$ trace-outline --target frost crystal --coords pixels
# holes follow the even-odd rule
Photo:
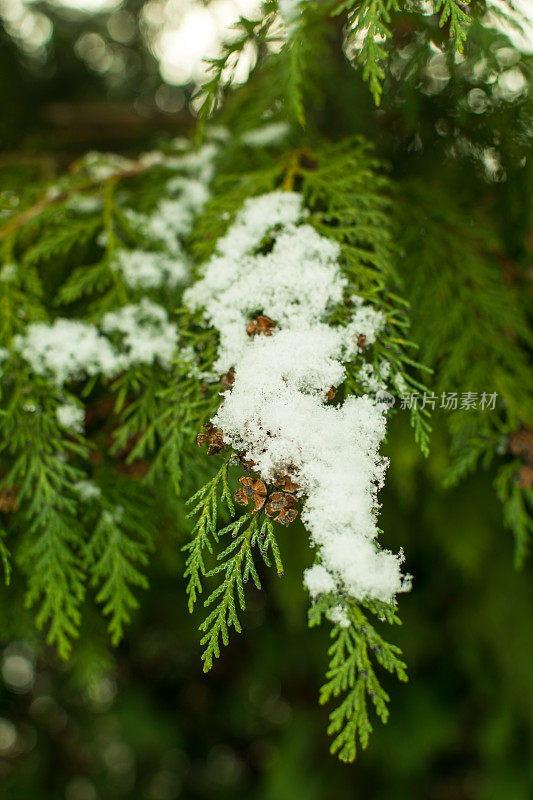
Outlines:
[[[177,193],[179,197],[162,200],[150,215],[144,215],[130,209],[125,210],[131,222],[141,230],[143,234],[161,243],[169,254],[173,256],[183,257],[183,250],[182,239],[191,232],[195,219],[203,208],[209,197],[209,190],[203,182],[198,180],[180,177],[176,177],[167,182],[167,190],[169,194]]]
[[[386,390],[386,383],[380,379],[380,374],[379,376],[371,363],[365,363],[358,372],[358,380],[366,391],[375,394],[379,391]]]
[[[138,305],[128,305],[115,312],[108,313],[101,319],[101,327],[106,333],[111,334],[115,333],[120,335],[123,357],[128,365],[143,363],[151,363],[157,359],[167,369],[170,365],[177,338],[177,326],[169,321],[166,309],[144,297]]]
[[[57,319],[52,324],[40,323],[33,323],[29,325],[24,335],[15,336],[14,346],[29,363],[36,374],[52,377],[59,386],[67,381],[98,373],[111,374],[117,369],[117,355],[109,342],[94,325],[77,320]]]
[[[85,414],[84,409],[74,404],[69,403],[59,406],[56,410],[56,414],[59,424],[63,427],[76,432],[82,432]]]
[[[191,307],[203,307],[207,319],[220,333],[220,345],[215,368],[219,373],[235,368],[235,381],[212,422],[223,431],[226,442],[255,462],[255,470],[268,482],[278,472],[290,475],[299,486],[299,493],[306,497],[302,520],[318,550],[318,562],[305,573],[305,583],[312,596],[339,591],[358,599],[392,600],[397,592],[410,588],[399,570],[403,557],[381,549],[377,543],[377,490],[382,486],[387,462],[378,453],[386,428],[386,411],[369,396],[350,397],[340,406],[326,405],[326,392],[344,381],[343,360],[358,352],[357,337],[361,334],[371,343],[385,322],[382,314],[354,297],[355,313],[346,328],[326,324],[333,309],[342,299],[346,284],[339,266],[340,247],[301,222],[305,216],[302,197],[295,193],[275,192],[248,200],[219,244],[201,279],[185,295]],[[269,336],[245,334],[248,321],[260,311],[276,323]],[[259,249],[268,234],[273,241],[265,253]]]
[[[160,261],[158,266],[174,277],[178,268],[177,278],[172,285],[182,281],[186,274],[187,266],[182,243],[183,238],[190,234],[196,217],[203,209],[210,195],[207,185],[213,178],[214,170],[214,160],[219,148],[214,144],[207,144],[197,152],[188,152],[175,156],[165,157],[164,162],[167,166],[185,173],[169,179],[166,184],[166,196],[148,216],[129,209],[125,210],[128,218],[146,236],[160,242],[171,256],[177,259],[174,268],[166,269]],[[146,267],[146,256],[151,255],[155,257],[155,253],[150,254],[145,253],[145,267],[153,278],[153,271]],[[136,285],[149,288],[156,284],[136,283]]]
[[[302,0],[280,0],[279,6],[281,15],[284,22],[288,29],[294,34],[298,18],[301,11],[301,4]]]
[[[217,247],[219,253],[234,259],[244,255],[259,245],[270,229],[278,225],[286,225],[298,222],[304,214],[303,199],[299,193],[277,191],[246,200],[241,210],[226,235],[219,240]]]
[[[317,563],[305,571],[304,576],[305,584],[311,596],[315,598],[322,594],[327,594],[336,591],[336,583],[332,576],[322,564]]]
[[[290,126],[284,121],[273,122],[245,132],[240,137],[243,144],[249,147],[265,147],[279,144],[288,134],[290,130]]]
[[[81,500],[86,501],[93,500],[101,496],[101,491],[99,487],[90,480],[79,480],[74,486]]]
[[[365,345],[370,345],[374,343],[377,335],[383,327],[385,323],[385,317],[383,312],[371,306],[363,304],[363,300],[357,296],[352,296],[351,299],[355,307],[355,309],[347,329],[349,335],[355,340],[361,335],[365,337]]]
[[[185,257],[169,257],[163,253],[136,249],[138,250],[118,250],[113,267],[121,272],[126,284],[135,289],[154,289],[163,287],[174,288],[180,284],[184,283],[188,275],[189,267]]]
[[[221,341],[215,371],[224,372],[237,363],[249,344],[246,327],[251,315],[259,309],[278,323],[281,328],[294,329],[305,329],[341,300],[345,281],[342,277],[337,262],[339,251],[338,245],[322,237],[310,226],[291,224],[303,216],[301,196],[293,193],[276,192],[249,200],[226,235],[219,241],[218,253],[207,265],[203,279],[199,281],[185,293],[185,301],[195,308],[202,306],[210,323],[220,331]],[[278,234],[271,251],[265,254],[245,255],[259,244],[272,229],[283,222],[285,216],[289,221]]]
[[[99,374],[112,376],[132,365],[157,362],[169,369],[177,337],[177,326],[169,321],[167,311],[144,297],[138,305],[130,305],[104,315],[100,323],[101,329],[115,340],[115,345],[93,324],[77,320],[59,319],[50,324],[34,323],[29,325],[24,335],[15,336],[14,345],[36,373],[51,378],[59,386],[65,382]]]
[[[337,605],[330,609],[328,613],[328,617],[330,621],[339,626],[345,628],[349,627],[351,623],[349,618],[344,607]]]

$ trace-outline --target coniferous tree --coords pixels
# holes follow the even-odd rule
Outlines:
[[[110,640],[115,646],[149,587],[146,574],[163,515],[178,521],[189,607],[198,619],[204,669],[208,671],[233,632],[245,631],[247,598],[265,582],[268,569],[284,576],[284,543],[296,530],[314,546],[315,563],[299,565],[310,597],[309,626],[328,621],[332,640],[320,701],[331,707],[332,751],[350,762],[371,735],[371,708],[386,722],[389,699],[381,681],[383,670],[406,680],[406,661],[381,623],[399,623],[398,593],[409,590],[412,581],[378,525],[378,492],[386,479],[387,460],[380,450],[395,416],[409,415],[413,447],[431,459],[431,416],[443,416],[448,435],[449,484],[495,462],[494,485],[515,541],[516,565],[524,564],[533,522],[533,432],[529,256],[531,144],[530,61],[486,21],[484,4],[436,0],[424,15],[416,3],[350,0],[342,3],[266,3],[257,19],[242,19],[197,97],[198,123],[192,140],[176,139],[134,157],[90,153],[62,175],[2,196],[0,505],[3,520],[0,544],[6,584],[5,603],[18,603],[20,589],[48,643],[65,659],[92,634],[79,629],[95,603],[107,621]],[[256,60],[245,84],[232,87],[241,56],[252,51]]]

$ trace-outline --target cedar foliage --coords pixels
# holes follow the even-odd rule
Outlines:
[[[184,488],[190,493],[190,516],[196,518],[184,548],[190,611],[202,599],[207,615],[201,623],[204,669],[210,669],[232,627],[240,633],[249,581],[261,589],[260,560],[282,575],[283,530],[264,516],[234,515],[233,494],[242,468],[232,452],[207,460],[195,443],[196,433],[218,408],[220,387],[203,380],[216,355],[217,334],[180,303],[181,288],[131,286],[116,266],[118,253],[140,250],[176,259],[171,240],[149,224],[161,214],[161,203],[176,196],[176,181],[197,180],[207,162],[216,174],[209,177],[211,198],[185,233],[175,233],[193,280],[245,199],[283,186],[302,192],[316,230],[341,244],[343,270],[352,288],[386,314],[387,328],[371,352],[376,367],[385,357],[410,393],[464,391],[497,391],[500,399],[496,414],[460,410],[449,413],[451,483],[477,467],[498,462],[495,480],[506,523],[515,533],[517,563],[523,563],[532,529],[529,432],[533,423],[526,257],[530,209],[527,198],[517,212],[511,242],[495,226],[497,194],[507,179],[528,185],[530,104],[526,95],[500,96],[492,90],[506,68],[493,54],[509,43],[470,18],[457,0],[437,0],[430,18],[406,11],[400,2],[302,3],[297,20],[280,27],[278,4],[267,2],[260,20],[240,20],[236,38],[223,49],[201,91],[197,146],[172,141],[158,152],[129,159],[93,153],[51,184],[25,187],[16,202],[7,194],[2,197],[1,345],[3,349],[0,463],[4,534],[0,540],[6,582],[26,582],[26,601],[48,641],[66,659],[79,633],[84,609],[91,600],[102,608],[112,644],[118,644],[147,584],[145,568],[157,540],[156,520],[162,496],[173,510]],[[158,360],[130,363],[117,374],[79,374],[60,384],[32,369],[16,343],[31,324],[65,318],[100,326],[104,315],[138,303],[147,296],[163,307],[180,333],[171,366]],[[407,675],[399,651],[379,634],[366,615],[397,623],[397,608],[373,603],[359,605],[336,596],[322,599],[310,608],[310,625],[317,625],[339,601],[348,602],[349,629],[335,624],[322,702],[339,701],[331,713],[332,750],[349,762],[368,741],[371,728],[368,705],[386,722],[388,698],[371,661],[404,680]],[[410,137],[405,78],[424,87],[428,127],[439,127],[438,149],[428,160],[448,159],[451,171],[441,185],[420,176],[415,156],[403,167],[393,145],[388,148],[393,177],[362,136],[354,136],[354,113],[346,104],[354,78],[339,56],[338,33],[342,26],[346,54],[368,83],[374,102]],[[446,108],[425,67],[436,46],[447,72],[446,89],[455,99]],[[287,124],[285,138],[260,147],[247,146],[245,134],[277,122]],[[246,84],[232,92],[232,72],[246,46],[254,47],[258,58]],[[429,413],[419,405],[410,409],[414,436],[425,455],[429,454]],[[333,100],[316,68],[316,53],[321,46],[331,58],[339,92]],[[488,107],[489,133],[465,110],[474,90],[480,90]],[[65,403],[84,411],[85,429],[67,429],[57,412]],[[476,165],[478,186],[456,188],[463,163]],[[361,393],[357,364],[348,364],[344,394]],[[326,121],[332,105],[339,110],[339,141],[328,141]],[[483,202],[471,218],[468,211],[478,187],[484,187]],[[412,150],[428,163],[424,142],[412,136]],[[375,150],[387,150],[387,133],[381,132]],[[531,65],[518,55],[519,70],[528,77]],[[222,134],[209,120],[215,115],[227,128]],[[408,37],[407,56],[398,45],[401,36]],[[343,324],[342,306],[330,321]]]

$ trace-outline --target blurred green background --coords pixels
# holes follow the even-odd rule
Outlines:
[[[513,568],[513,537],[504,529],[490,471],[473,476],[454,489],[444,490],[448,437],[443,411],[435,414],[431,459],[420,457],[402,413],[393,420],[386,450],[391,459],[386,489],[381,493],[384,542],[392,549],[404,548],[415,589],[399,603],[404,627],[387,633],[403,649],[411,680],[404,686],[382,677],[391,695],[391,718],[385,728],[377,722],[369,748],[349,767],[328,754],[327,713],[316,701],[326,664],[327,630],[307,630],[307,598],[300,576],[312,559],[304,529],[294,525],[281,538],[286,569],[283,581],[264,575],[267,592],[250,592],[244,634],[235,637],[207,678],[201,673],[196,618],[187,614],[180,549],[188,531],[181,502],[162,497],[159,539],[150,569],[150,584],[123,644],[110,653],[101,621],[89,618],[72,662],[64,665],[40,643],[21,598],[16,616],[0,611],[2,630],[0,698],[0,796],[9,800],[176,800],[295,800],[530,800],[533,796],[533,589],[531,562],[519,572]],[[0,129],[2,188],[55,174],[88,148],[130,152],[157,144],[161,137],[189,131],[194,123],[193,91],[202,74],[201,62],[243,6],[220,0],[217,6],[134,0],[80,9],[54,3],[0,0]],[[497,34],[477,27],[465,56],[473,66],[488,54],[508,48],[497,83],[479,67],[475,81],[463,70],[445,82],[427,46],[408,57],[420,60],[414,72],[389,76],[382,110],[377,111],[359,77],[347,67],[334,96],[326,96],[324,117],[335,135],[363,131],[392,165],[393,178],[419,178],[450,187],[467,207],[489,204],[510,255],[522,259],[529,175],[521,162],[526,102],[522,86],[506,74],[517,67],[513,49]],[[493,176],[472,151],[443,173],[444,149],[467,134],[470,142],[489,147],[496,135],[510,182]],[[501,100],[482,107],[473,87],[490,98],[497,84]],[[185,19],[185,34],[170,30],[172,19]],[[409,36],[409,18],[396,36]],[[330,65],[324,64],[324,94]]]
[[[530,565],[521,572],[514,571],[512,538],[501,530],[500,511],[487,476],[481,475],[448,492],[439,487],[446,459],[443,438],[437,428],[431,462],[423,462],[412,446],[411,432],[398,416],[390,437],[394,441],[388,485],[383,494],[383,526],[391,548],[404,547],[415,579],[414,591],[400,601],[403,627],[394,632],[394,639],[404,650],[411,678],[406,686],[384,679],[391,696],[391,717],[386,727],[377,723],[368,749],[350,766],[339,764],[328,752],[326,711],[316,704],[325,663],[327,628],[309,631],[306,624],[307,597],[301,583],[301,566],[312,561],[304,530],[293,526],[284,538],[285,578],[267,580],[267,592],[250,591],[245,633],[235,637],[207,678],[201,671],[195,621],[186,610],[181,561],[173,534],[161,535],[151,570],[151,584],[125,640],[109,662],[105,658],[105,635],[81,641],[73,662],[65,667],[35,645],[29,621],[27,642],[11,641],[3,648],[0,735],[3,796],[12,800],[95,800],[99,798],[144,798],[152,800],[253,798],[271,800],[349,798],[413,800],[525,800],[533,795],[533,695],[531,688],[533,587]]]

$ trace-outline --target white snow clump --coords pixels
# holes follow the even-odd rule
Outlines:
[[[193,308],[203,308],[206,318],[220,333],[220,344],[214,371],[219,374],[234,367],[235,382],[212,421],[223,432],[225,441],[257,464],[254,469],[268,482],[278,473],[288,474],[299,485],[299,494],[306,498],[301,517],[317,550],[317,563],[305,572],[304,581],[312,597],[337,592],[359,599],[374,599],[390,602],[398,592],[409,590],[410,579],[401,575],[402,553],[396,555],[378,546],[377,491],[383,484],[387,461],[378,453],[386,429],[386,411],[369,396],[347,398],[341,406],[326,405],[326,392],[344,381],[343,361],[361,353],[356,340],[362,333],[371,344],[384,324],[383,314],[354,297],[354,315],[347,326],[331,327],[327,322],[333,308],[342,301],[346,283],[339,265],[340,247],[303,222],[306,216],[301,194],[277,191],[247,200],[205,267],[202,278],[185,293],[185,301]],[[246,327],[252,315],[263,313],[276,323],[270,335],[247,336]]]

